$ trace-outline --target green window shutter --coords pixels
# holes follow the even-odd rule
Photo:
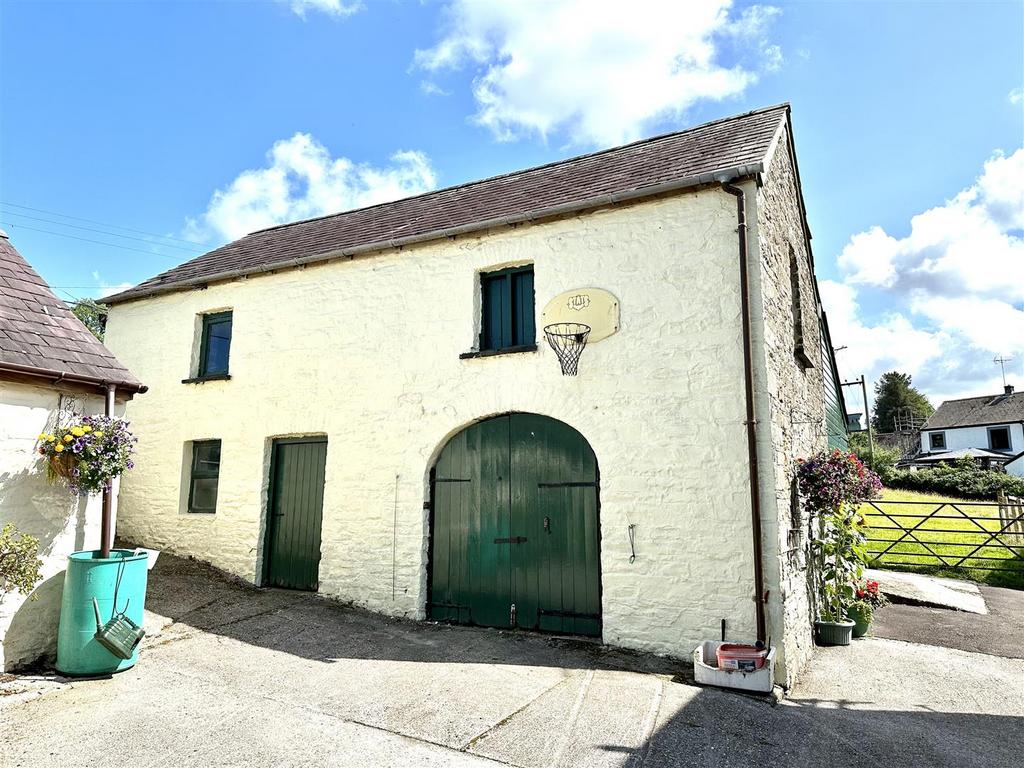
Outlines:
[[[216,509],[221,448],[221,440],[193,441],[188,509],[189,513],[214,513]]]
[[[535,318],[533,280],[533,267],[514,268],[481,275],[482,316],[480,350],[497,350],[535,344]]]
[[[532,268],[514,273],[511,277],[513,308],[514,337],[512,345],[532,345],[536,342],[534,299],[534,277]]]
[[[204,315],[200,351],[200,362],[197,374],[199,378],[227,374],[232,330],[232,311]]]
[[[484,276],[482,280],[482,292],[483,314],[481,345],[481,350],[494,350],[511,346],[511,309],[508,293],[508,276],[503,274]]]

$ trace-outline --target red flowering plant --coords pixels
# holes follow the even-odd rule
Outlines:
[[[858,510],[863,501],[876,497],[882,486],[879,476],[866,467],[855,454],[836,449],[799,461],[797,472],[798,485],[804,505],[818,520],[818,536],[813,542],[816,559],[816,580],[818,585],[819,611],[822,620],[832,622],[846,621],[846,608],[857,599],[856,589],[863,576],[863,566],[866,561],[865,522]]]
[[[880,590],[878,581],[868,579],[856,587],[855,593],[856,601],[868,604],[873,610],[888,604],[888,600]]]

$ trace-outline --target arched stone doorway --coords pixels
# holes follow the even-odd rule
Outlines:
[[[596,457],[587,440],[572,427],[549,417],[525,413],[511,413],[477,422],[452,437],[444,447],[431,474],[431,527],[427,615],[432,619],[485,626],[528,629],[593,636],[601,636],[599,475]]]

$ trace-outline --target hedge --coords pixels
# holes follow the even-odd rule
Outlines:
[[[1002,472],[980,469],[971,458],[963,458],[952,464],[941,463],[936,468],[913,471],[905,470],[891,470],[884,473],[883,480],[887,487],[937,493],[965,498],[984,500],[995,500],[1000,489],[1009,495],[1024,497],[1024,478],[1018,478]]]

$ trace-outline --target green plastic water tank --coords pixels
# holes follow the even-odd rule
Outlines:
[[[138,661],[138,649],[128,660],[116,657],[95,639],[97,627],[92,599],[97,599],[102,621],[107,622],[114,612],[116,591],[116,609],[142,627],[148,572],[148,554],[136,554],[131,550],[111,550],[108,558],[100,558],[100,551],[84,551],[72,553],[69,557],[65,578],[59,626],[56,668],[68,676],[98,676],[130,668]]]

